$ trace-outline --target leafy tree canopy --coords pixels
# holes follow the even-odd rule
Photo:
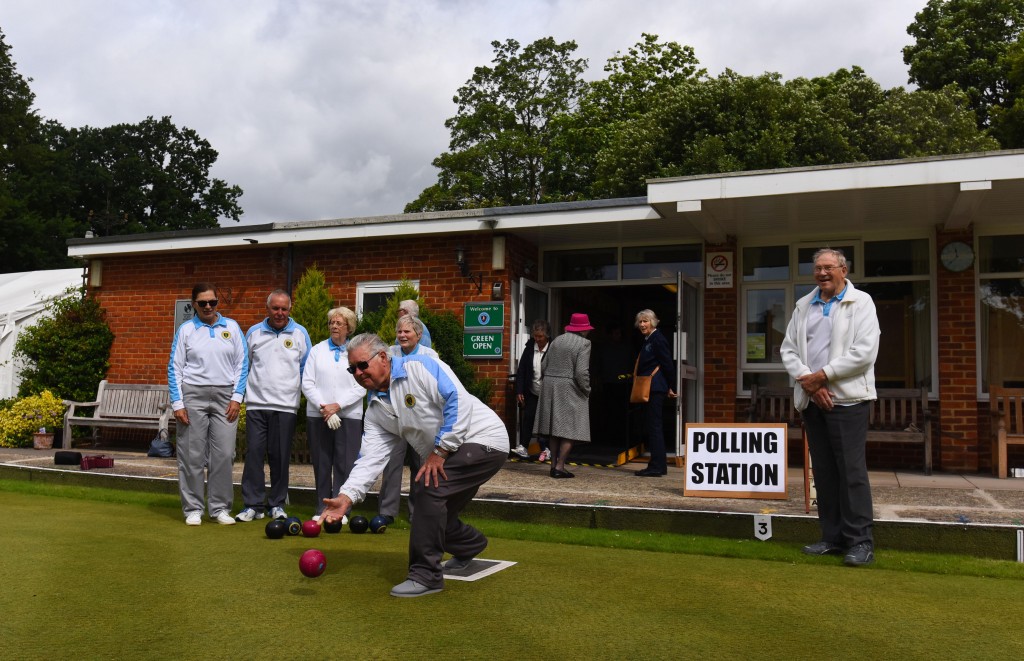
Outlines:
[[[978,126],[989,126],[993,107],[1010,107],[1014,103],[1008,87],[1008,62],[1005,57],[1009,48],[1018,40],[1024,27],[1024,0],[929,0],[906,31],[916,40],[903,49],[903,58],[909,69],[909,81],[918,85],[921,89],[937,91],[951,84],[958,86],[968,97],[970,106],[977,114]]]

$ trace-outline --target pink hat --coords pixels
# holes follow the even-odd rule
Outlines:
[[[573,313],[571,316],[570,324],[564,327],[566,332],[578,332],[582,331],[593,330],[593,328],[590,324],[588,315],[584,313]]]

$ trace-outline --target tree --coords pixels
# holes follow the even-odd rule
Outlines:
[[[628,50],[626,54],[616,53],[603,68],[608,77],[590,82],[576,112],[557,117],[552,161],[558,164],[553,170],[551,196],[557,189],[561,199],[588,199],[607,196],[608,185],[595,184],[598,168],[598,153],[607,146],[620,130],[626,130],[625,123],[640,118],[658,106],[677,86],[704,78],[707,72],[701,68],[692,48],[675,42],[659,43],[657,35],[642,33],[642,40]]]
[[[749,78],[728,70],[716,78],[686,82],[673,88],[655,109],[622,123],[598,156],[594,189],[601,196],[643,195],[646,178],[855,162],[994,149],[998,144],[975,126],[965,95],[955,89],[907,92],[899,88],[886,91],[856,67],[818,78],[785,81],[775,72]]]
[[[1003,57],[1004,68],[1007,75],[1007,102],[1002,106],[996,106],[991,109],[992,133],[1004,148],[1024,148],[1024,34],[1017,41],[1009,47]]]
[[[43,316],[17,338],[13,356],[24,361],[18,395],[23,397],[49,390],[59,397],[75,401],[91,401],[97,392],[99,382],[104,379],[109,368],[109,357],[114,335],[105,320],[105,313],[96,300],[87,296],[84,290],[72,288],[49,303]]]
[[[976,112],[978,127],[990,126],[993,108],[1012,107],[1014,102],[1008,94],[1007,50],[1019,38],[1024,27],[1024,0],[929,0],[926,6],[915,15],[915,20],[906,30],[916,41],[903,49],[903,60],[909,67],[909,81],[924,90],[939,91],[952,83],[958,86],[967,94],[970,108]]]
[[[547,36],[521,49],[518,41],[492,42],[495,54],[492,67],[476,67],[472,77],[456,93],[457,115],[444,122],[451,134],[450,148],[432,162],[440,171],[437,182],[406,207],[406,212],[514,205],[535,204],[549,199],[548,180],[552,174],[550,163],[554,126],[557,117],[574,109],[585,86],[581,76],[586,67],[586,60],[571,57],[577,46],[573,41],[559,43]]]
[[[333,300],[327,287],[324,273],[318,269],[317,265],[313,264],[304,273],[297,284],[291,312],[291,317],[299,324],[305,327],[310,337],[311,342],[316,345],[329,337],[329,331],[327,314],[333,306]],[[349,329],[350,336],[355,329]]]
[[[104,236],[168,230],[216,228],[220,217],[238,221],[242,212],[237,202],[242,190],[208,175],[219,154],[192,129],[176,127],[169,116],[159,120],[149,117],[138,124],[121,124],[103,128],[84,127],[67,131],[54,148],[65,153],[70,162],[76,193],[71,213],[84,227]]]

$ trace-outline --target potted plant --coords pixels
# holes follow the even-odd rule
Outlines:
[[[64,411],[63,401],[46,389],[42,393],[17,399],[9,408],[0,411],[0,445],[8,447],[27,447],[31,442],[36,449],[48,449],[52,447],[55,430],[61,427]]]

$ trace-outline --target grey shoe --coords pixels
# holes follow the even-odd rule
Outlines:
[[[869,542],[862,542],[855,545],[848,550],[844,558],[844,564],[848,566],[864,566],[874,563],[873,545]]]
[[[526,459],[530,457],[527,449],[520,445],[518,445],[510,450],[511,453],[517,455],[518,457]]]
[[[257,520],[264,518],[264,512],[258,512],[253,508],[245,508],[235,516],[235,520],[242,522],[250,522],[255,519]]]
[[[821,541],[802,547],[802,553],[810,555],[838,555],[843,553],[842,547],[827,541]]]
[[[409,579],[393,587],[390,593],[392,596],[406,598],[423,596],[440,592],[443,588],[429,588],[415,581]]]
[[[450,571],[459,571],[465,569],[471,564],[473,559],[472,557],[463,559],[452,557],[442,564],[442,569]]]

